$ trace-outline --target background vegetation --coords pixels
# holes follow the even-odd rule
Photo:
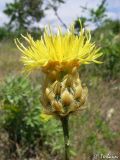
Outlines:
[[[4,11],[10,18],[9,23],[0,28],[0,160],[31,160],[29,159],[38,160],[63,160],[63,141],[61,125],[55,118],[45,122],[40,115],[42,108],[40,101],[41,84],[41,75],[37,72],[33,74],[28,78],[21,74],[21,65],[19,61],[19,55],[14,43],[13,42],[14,37],[19,37],[21,33],[25,34],[29,32],[33,35],[35,39],[41,35],[43,31],[41,28],[36,28],[33,24],[40,21],[45,16],[44,11],[47,10],[53,10],[61,25],[66,28],[66,25],[59,16],[58,11],[59,6],[66,2],[62,0],[53,0],[45,2],[44,0],[34,0],[36,1],[28,0],[16,0],[12,3],[6,4],[6,7]],[[108,19],[106,10],[107,4],[105,0],[102,0],[98,7],[95,9],[90,9],[82,6],[83,10],[89,14],[88,17],[77,17],[75,22],[76,34],[79,32],[80,26],[78,22],[79,18],[81,19],[83,25],[86,30],[88,21],[97,27],[92,32],[92,39],[101,49],[104,54],[102,58],[103,64],[101,65],[97,65],[93,64],[85,66],[81,66],[80,71],[80,75],[83,82],[88,86],[89,94],[86,110],[80,113],[75,113],[70,119],[70,131],[71,147],[70,151],[71,155],[71,160],[92,160],[96,154],[101,155],[101,154],[105,155],[109,154],[119,156],[120,150],[120,129],[119,125],[120,117],[120,65],[120,20],[116,20]]]

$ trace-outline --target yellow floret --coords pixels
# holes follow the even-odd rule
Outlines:
[[[44,35],[40,37],[42,38],[39,40],[34,41],[32,37],[28,34],[26,37],[22,35],[23,38],[27,41],[28,45],[26,48],[17,38],[15,41],[18,48],[22,53],[21,59],[24,64],[27,71],[30,71],[34,69],[39,68],[43,69],[44,72],[56,70],[54,71],[63,71],[68,69],[72,69],[74,66],[78,67],[82,64],[88,64],[92,62],[98,63],[102,63],[100,61],[96,60],[96,59],[102,55],[102,53],[98,51],[101,49],[95,47],[95,44],[91,42],[91,37],[90,32],[86,31],[86,33],[82,27],[79,35],[75,35],[75,30],[73,25],[72,25],[69,30],[68,32],[64,33],[63,34],[59,26],[58,30],[58,34],[53,34],[50,28],[51,27],[45,28]]]

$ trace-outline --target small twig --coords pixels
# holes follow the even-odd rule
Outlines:
[[[57,10],[54,10],[55,15],[58,19],[60,22],[64,27],[65,28],[67,29],[67,26],[63,21],[58,14]]]
[[[63,26],[66,30],[67,28],[67,26],[60,17],[57,11],[58,9],[58,7],[54,5],[48,0],[49,1],[47,1],[49,5],[53,10],[55,15],[60,22]]]

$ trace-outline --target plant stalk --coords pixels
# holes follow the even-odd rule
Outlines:
[[[63,131],[64,137],[65,151],[65,160],[69,160],[69,130],[68,123],[69,117],[67,116],[63,117],[61,119]]]

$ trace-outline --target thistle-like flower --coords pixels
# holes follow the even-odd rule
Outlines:
[[[46,109],[49,114],[54,114],[62,116],[65,116],[70,113],[79,109],[85,102],[87,94],[87,89],[81,85],[81,82],[77,70],[81,64],[88,64],[92,62],[99,63],[102,63],[96,59],[103,54],[96,48],[94,43],[91,42],[91,36],[89,31],[85,31],[81,28],[80,34],[76,36],[75,32],[74,25],[72,25],[67,33],[63,33],[59,27],[57,34],[53,34],[50,27],[45,28],[44,35],[38,40],[34,41],[32,37],[28,34],[26,37],[22,35],[22,37],[27,41],[28,45],[26,48],[17,38],[15,42],[17,46],[22,53],[21,60],[25,66],[25,70],[30,71],[30,72],[34,69],[39,68],[45,73],[48,80],[53,80],[46,84],[44,86],[42,102]]]
[[[27,37],[21,36],[27,41],[28,45],[26,48],[18,39],[15,41],[18,48],[22,53],[21,60],[24,63],[26,71],[30,72],[34,69],[40,68],[42,72],[44,72],[46,76],[46,81],[44,82],[42,96],[41,101],[45,109],[45,113],[51,115],[58,116],[62,123],[65,143],[65,160],[69,160],[69,139],[68,120],[69,114],[78,110],[78,109],[82,109],[87,97],[87,88],[82,86],[78,71],[79,66],[82,64],[88,64],[92,62],[102,63],[96,59],[102,55],[99,48],[97,49],[94,43],[91,42],[91,37],[90,32],[86,31],[86,32],[81,28],[80,34],[76,36],[75,32],[74,25],[72,25],[67,33],[63,33],[59,27],[57,34],[53,34],[50,27],[45,28],[44,35],[38,40],[34,41],[32,37],[28,33]],[[42,116],[45,120],[49,119],[43,113]]]
[[[32,37],[28,34],[26,37],[22,35],[22,36],[26,41],[29,44],[26,48],[17,38],[15,41],[18,48],[22,53],[21,60],[23,63],[27,71],[30,71],[37,68],[41,68],[45,73],[50,74],[55,74],[61,71],[66,71],[66,72],[70,70],[76,66],[77,68],[82,64],[88,64],[92,62],[98,63],[102,63],[101,62],[97,60],[95,60],[103,54],[99,51],[100,49],[101,48],[96,48],[94,43],[91,42],[91,36],[89,31],[85,31],[81,28],[80,34],[76,36],[74,26],[73,24],[68,31],[67,33],[62,33],[62,32],[59,26],[58,30],[58,34],[53,34],[50,27],[46,28],[45,27],[44,35],[38,40],[34,41]]]
[[[81,82],[76,68],[77,67],[73,68],[72,72],[66,75],[62,81],[59,81],[57,80],[53,83],[49,85],[48,86],[45,90],[44,94],[43,95],[42,101],[44,106],[45,106],[46,112],[47,113],[50,115],[54,115],[61,116],[63,117],[68,115],[71,113],[83,108],[82,106],[85,102],[87,97],[87,89],[86,87],[82,87]]]

